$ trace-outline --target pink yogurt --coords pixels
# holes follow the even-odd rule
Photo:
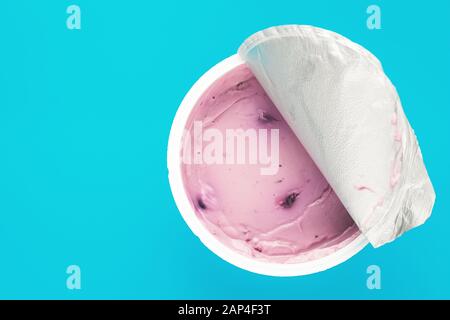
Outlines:
[[[247,66],[241,64],[219,78],[207,89],[196,103],[187,121],[183,147],[182,178],[186,193],[197,216],[211,233],[226,246],[245,256],[270,262],[285,263],[291,260],[310,261],[334,252],[359,235],[359,231],[354,222],[326,180],[307,153],[303,146],[284,120]],[[243,149],[225,147],[232,139],[226,133],[230,131],[236,132],[253,132],[258,137],[259,132],[266,132],[267,140],[257,139],[258,153],[262,146],[266,146],[266,156],[271,156],[270,161],[250,161],[250,155],[256,151],[248,138]],[[245,161],[238,162],[237,155],[240,151],[245,150]],[[264,167],[267,174],[262,174]],[[277,139],[272,139],[278,133]]]

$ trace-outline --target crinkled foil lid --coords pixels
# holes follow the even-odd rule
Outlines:
[[[295,133],[330,184],[360,229],[375,248],[393,240],[408,230],[422,224],[430,215],[436,197],[424,164],[416,137],[405,115],[397,92],[383,71],[380,62],[367,50],[336,33],[309,26],[290,25],[270,28],[256,33],[246,40],[239,49],[239,53],[249,66],[278,109]]]

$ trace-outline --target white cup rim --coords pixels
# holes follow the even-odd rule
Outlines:
[[[224,260],[242,269],[259,274],[273,276],[297,276],[315,273],[331,268],[347,260],[360,251],[369,243],[362,233],[345,246],[328,255],[311,261],[283,264],[260,261],[243,255],[226,246],[210,232],[197,216],[184,188],[181,166],[182,137],[189,116],[196,103],[207,89],[218,79],[234,68],[245,63],[237,53],[223,60],[210,69],[196,82],[185,96],[178,109],[172,124],[168,143],[167,160],[169,183],[177,207],[186,223],[192,231],[208,249]]]

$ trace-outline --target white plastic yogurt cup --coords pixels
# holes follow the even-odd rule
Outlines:
[[[205,246],[225,261],[245,270],[260,274],[274,276],[297,276],[315,273],[331,268],[342,263],[363,249],[368,242],[365,236],[360,234],[345,246],[325,256],[310,261],[294,263],[280,263],[261,261],[243,255],[224,244],[210,232],[196,214],[184,187],[182,172],[182,159],[181,154],[184,130],[190,115],[197,102],[208,88],[217,80],[233,69],[245,63],[239,56],[235,54],[217,64],[203,75],[192,87],[184,98],[176,114],[171,128],[168,145],[167,161],[170,187],[177,206],[182,216],[189,227]]]

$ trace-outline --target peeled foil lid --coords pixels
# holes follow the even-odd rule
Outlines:
[[[239,55],[244,59],[275,105],[306,149],[360,229],[374,247],[378,247],[395,239],[405,232],[425,222],[431,213],[435,198],[435,193],[425,167],[416,137],[405,115],[398,95],[393,85],[384,73],[380,62],[364,48],[333,32],[310,26],[289,25],[270,28],[254,34],[239,47]]]

